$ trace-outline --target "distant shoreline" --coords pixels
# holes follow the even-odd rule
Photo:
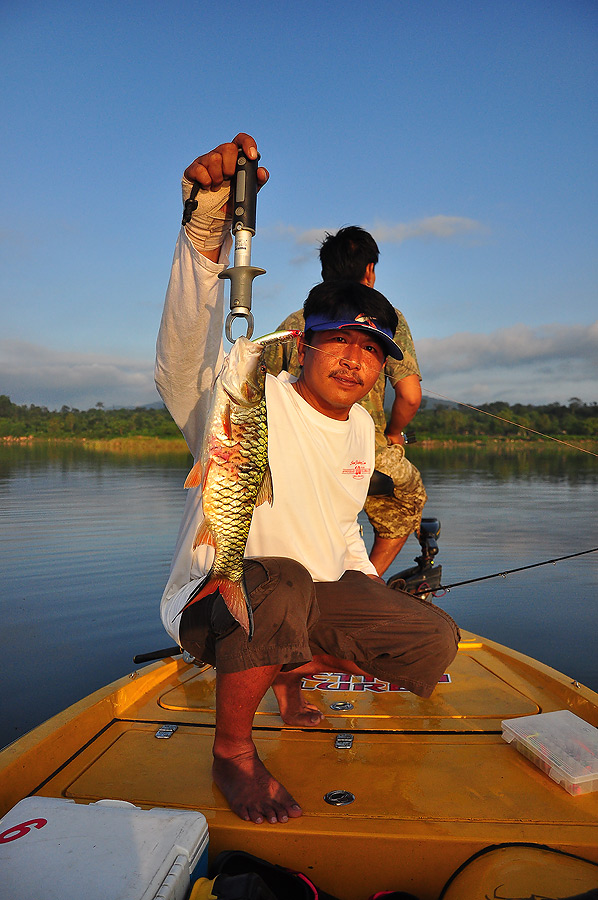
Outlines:
[[[514,452],[526,449],[550,449],[573,453],[577,450],[598,452],[598,441],[587,437],[566,436],[554,439],[537,437],[529,438],[517,438],[491,435],[485,436],[476,435],[471,437],[463,436],[450,436],[429,438],[424,436],[408,447],[407,452],[423,450],[462,448],[483,449],[497,449],[508,452]],[[78,446],[90,451],[137,454],[190,454],[183,438],[156,438],[141,435],[128,437],[99,439],[93,438],[54,438],[43,436],[28,435],[28,436],[8,436],[0,437],[0,446],[29,446],[35,444]]]

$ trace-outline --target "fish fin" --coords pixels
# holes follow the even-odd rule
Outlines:
[[[193,550],[198,546],[203,545],[211,546],[216,548],[216,545],[214,536],[207,519],[204,519],[198,528],[193,543]]]
[[[223,598],[228,610],[235,619],[247,633],[249,642],[252,640],[254,630],[253,613],[250,601],[247,592],[245,582],[243,577],[240,582],[235,581],[231,581],[225,578],[213,579],[212,583],[217,585]]]
[[[191,469],[184,483],[184,488],[190,488],[199,486],[202,481],[202,467],[201,462],[199,459]]]
[[[223,408],[222,423],[223,430],[225,435],[228,440],[232,440],[232,425],[230,415],[230,404],[228,401]]]
[[[186,609],[203,598],[219,590],[228,610],[234,618],[248,634],[248,641],[252,640],[254,630],[253,613],[247,592],[244,578],[239,582],[234,582],[224,577],[213,577],[211,569],[187,601],[180,614]]]
[[[198,581],[198,583],[189,597],[187,601],[175,618],[181,615],[188,608],[196,602],[218,590],[218,585],[212,579],[212,569],[211,569],[204,578]]]
[[[256,507],[259,506],[265,502],[268,502],[271,506],[273,503],[273,487],[271,470],[269,464],[267,464],[264,474],[263,479],[258,492],[255,503]]]

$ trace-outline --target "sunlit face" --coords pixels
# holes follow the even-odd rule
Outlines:
[[[359,329],[343,328],[313,333],[312,345],[306,345],[303,336],[297,340],[299,361],[303,368],[295,387],[299,394],[314,408],[325,415],[338,420],[346,420],[351,407],[365,396],[373,387],[384,365],[386,355],[380,343],[368,333]]]

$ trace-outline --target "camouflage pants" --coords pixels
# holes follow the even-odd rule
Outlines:
[[[367,498],[364,509],[376,534],[382,538],[390,538],[394,539],[406,537],[419,530],[423,509],[427,496],[419,470],[406,458],[404,447],[398,443],[376,448],[375,468],[391,477],[394,483],[394,492],[392,496],[375,496]]]

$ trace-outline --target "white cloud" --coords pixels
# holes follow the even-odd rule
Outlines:
[[[467,235],[488,233],[488,229],[483,223],[465,217],[437,215],[403,223],[390,224],[378,222],[372,225],[362,226],[372,234],[378,243],[400,244],[408,240],[426,240],[431,239],[450,240]],[[275,238],[290,239],[298,246],[309,246],[312,250],[318,247],[327,233],[335,233],[340,226],[312,228],[302,231],[294,226],[281,224],[265,231]],[[297,261],[302,261],[306,258],[301,256]]]
[[[416,347],[423,378],[424,392],[438,393],[455,400],[476,404],[498,400],[538,404],[553,402],[565,402],[574,395],[586,402],[598,402],[598,321],[588,325],[543,325],[533,329],[521,324],[487,334],[460,333],[441,339],[430,338],[419,340]]]
[[[155,402],[159,399],[153,381],[153,362],[112,356],[107,354],[52,350],[37,344],[14,340],[0,340],[0,392],[6,394],[17,404],[32,404],[56,408],[66,405],[85,410],[102,401],[107,406],[135,406]]]
[[[380,223],[375,225],[369,229],[378,243],[390,243],[399,244],[412,239],[430,239],[449,240],[461,236],[474,233],[487,233],[487,228],[481,223],[469,218],[453,216],[438,215],[410,222],[391,225]]]
[[[573,395],[588,403],[598,401],[598,320],[588,326],[551,324],[532,328],[522,325],[501,329],[489,334],[459,333],[440,339],[419,339],[416,347],[423,378],[424,393],[474,405],[497,400],[537,404],[568,401]],[[134,406],[155,402],[158,398],[153,382],[153,360],[134,359],[103,354],[52,350],[36,344],[19,341],[0,340],[0,393],[8,394],[15,403],[40,405],[55,409],[65,405],[85,409],[101,401],[107,406]]]

